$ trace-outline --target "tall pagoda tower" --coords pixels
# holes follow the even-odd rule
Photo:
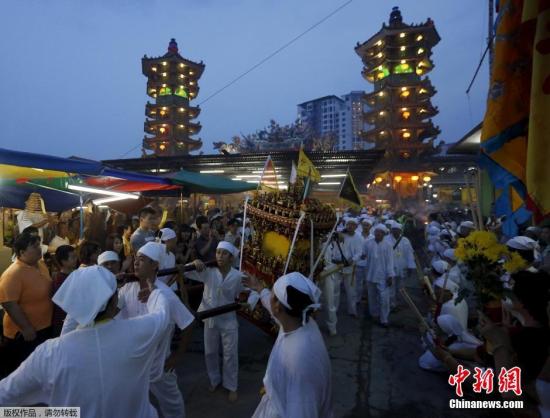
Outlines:
[[[191,138],[201,130],[201,124],[193,121],[200,113],[199,107],[192,107],[189,102],[196,98],[199,92],[198,81],[204,70],[205,66],[202,62],[197,63],[182,57],[179,53],[178,46],[174,38],[170,40],[167,53],[160,57],[150,58],[145,55],[142,59],[142,72],[147,78],[147,95],[155,100],[155,103],[147,102],[145,110],[146,119],[144,125],[145,136],[143,142],[143,150],[152,150],[154,155],[163,156],[186,155],[191,151],[199,149],[202,145],[201,140]]]
[[[371,125],[373,129],[363,132],[364,140],[375,144],[375,148],[386,150],[386,156],[391,161],[412,161],[422,154],[428,154],[434,151],[433,141],[441,131],[432,123],[431,118],[438,113],[438,109],[432,105],[430,99],[437,92],[426,75],[435,66],[430,58],[432,48],[441,40],[430,17],[425,23],[414,25],[404,24],[399,7],[394,7],[390,15],[389,24],[383,23],[381,30],[362,44],[357,44],[355,51],[362,59],[364,66],[362,74],[365,79],[374,85],[374,91],[366,96],[366,101],[370,108],[364,115],[364,121]]]

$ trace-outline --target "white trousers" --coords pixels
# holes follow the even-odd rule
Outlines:
[[[356,266],[355,274],[356,286],[356,303],[360,303],[364,293],[364,290],[366,286],[366,281],[367,267],[365,266]]]
[[[164,418],[185,418],[185,409],[183,397],[179,388],[175,371],[164,372],[160,380],[150,383],[150,390],[157,400],[159,404],[159,408]]]
[[[206,366],[210,382],[212,386],[216,386],[222,383],[225,388],[231,391],[236,391],[238,386],[238,328],[232,329],[209,328],[205,325],[204,332],[205,356]],[[220,370],[220,341],[223,359],[223,370]]]
[[[341,273],[344,285],[344,289],[346,294],[347,306],[347,313],[351,315],[357,315],[356,301],[357,297],[356,298],[355,280],[353,272],[346,273],[345,271]]]
[[[390,311],[390,295],[392,287],[388,287],[385,280],[381,283],[367,282],[368,290],[368,298],[369,312],[372,317],[379,317],[382,324],[387,324]]]
[[[403,299],[400,293],[400,288],[401,290],[404,286],[406,277],[400,276],[395,276],[391,288],[391,307],[393,308],[397,306],[399,301]]]
[[[330,275],[324,279],[322,292],[327,318],[326,322],[329,330],[334,333],[336,332],[337,317],[340,301],[340,291],[342,278],[338,272]]]

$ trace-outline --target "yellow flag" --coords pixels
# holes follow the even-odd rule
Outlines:
[[[297,175],[300,177],[309,177],[312,181],[319,182],[321,178],[319,172],[305,153],[302,148],[300,148],[299,155],[297,171]]]

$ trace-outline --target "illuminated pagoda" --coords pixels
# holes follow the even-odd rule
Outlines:
[[[422,155],[430,154],[436,151],[432,143],[440,132],[430,119],[438,113],[438,109],[432,105],[430,99],[437,92],[426,75],[435,66],[430,58],[432,48],[441,40],[432,20],[428,18],[426,22],[418,25],[410,25],[403,23],[401,12],[395,6],[390,15],[389,24],[383,24],[381,30],[365,42],[356,46],[355,51],[362,59],[364,67],[362,74],[365,79],[374,85],[374,91],[366,95],[366,101],[370,108],[364,115],[364,121],[373,127],[363,133],[364,140],[375,144],[375,149],[386,149],[386,162],[393,165],[397,162],[411,161]]]
[[[167,53],[160,57],[150,58],[145,55],[142,59],[142,72],[147,78],[147,94],[155,100],[155,103],[147,102],[145,110],[146,119],[144,125],[145,136],[143,142],[143,149],[153,151],[153,155],[160,156],[169,156],[186,155],[190,152],[201,148],[202,140],[191,138],[201,130],[201,124],[193,121],[200,114],[200,108],[191,106],[190,101],[196,98],[199,92],[198,81],[204,71],[205,65],[188,60],[180,55],[175,39],[171,39]]]

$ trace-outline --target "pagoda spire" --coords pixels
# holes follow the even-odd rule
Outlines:
[[[438,114],[438,109],[432,105],[431,98],[436,92],[426,75],[435,66],[431,59],[432,48],[441,40],[431,19],[422,24],[412,25],[403,23],[401,12],[398,7],[394,7],[390,13],[389,24],[383,24],[381,30],[363,43],[356,46],[355,51],[362,59],[364,66],[362,74],[367,81],[374,86],[373,92],[366,95],[366,102],[371,108],[364,113],[364,121],[372,127],[363,133],[364,140],[375,144],[376,149],[386,149],[386,156],[400,160],[409,160],[423,154],[434,152],[433,141],[441,131],[432,122],[431,118]]]
[[[173,38],[172,37],[169,43],[168,50],[169,53],[176,54],[179,52],[178,47],[178,45],[175,39]]]
[[[200,123],[192,121],[201,113],[199,107],[191,107],[190,102],[197,97],[199,91],[198,82],[206,66],[202,62],[197,63],[180,56],[176,40],[172,38],[169,43],[167,52],[164,56],[152,58],[146,56],[142,57],[142,72],[147,78],[147,93],[155,102],[147,102],[145,111],[146,119],[144,125],[146,135],[143,140],[143,149],[153,151],[153,155],[163,156],[186,155],[190,152],[199,149],[202,145],[201,140],[192,137],[202,129]]]

